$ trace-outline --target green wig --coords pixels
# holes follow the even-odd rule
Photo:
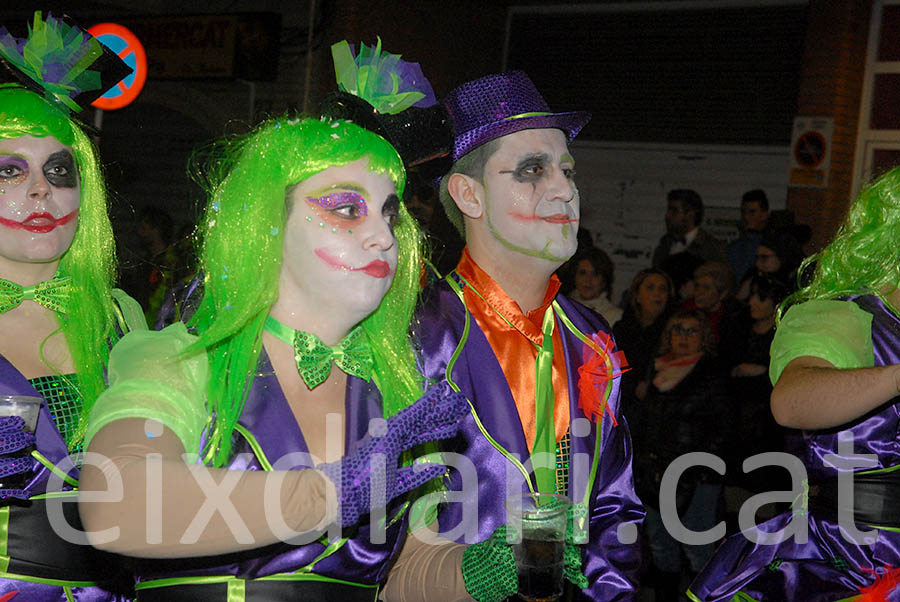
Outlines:
[[[0,90],[0,138],[7,139],[25,136],[43,137],[51,136],[61,143],[71,148],[79,171],[81,201],[76,233],[71,245],[61,258],[58,272],[72,278],[74,291],[71,297],[68,313],[57,315],[75,366],[83,405],[76,429],[67,435],[67,443],[72,450],[83,438],[86,419],[95,400],[105,388],[104,371],[108,358],[110,344],[118,339],[114,307],[111,294],[116,268],[113,232],[107,213],[106,191],[98,157],[91,141],[79,126],[58,109],[39,96],[22,88],[2,86]]]
[[[861,288],[880,296],[900,284],[900,262],[897,257],[900,246],[900,166],[889,171],[865,187],[850,207],[847,215],[831,243],[821,251],[806,259],[798,271],[801,276],[814,266],[813,276],[809,283],[787,298],[779,308],[779,318],[789,305],[813,299],[831,299],[860,293]]]
[[[264,121],[248,135],[224,142],[213,150],[221,159],[207,169],[204,185],[210,191],[207,206],[198,229],[201,238],[200,265],[204,278],[204,294],[189,324],[200,337],[187,352],[206,351],[209,361],[208,405],[213,421],[204,455],[213,465],[223,466],[231,454],[231,437],[256,373],[261,346],[264,323],[278,295],[278,279],[282,262],[283,231],[287,218],[286,196],[292,186],[330,167],[345,165],[367,156],[371,172],[388,175],[402,198],[406,172],[398,153],[383,138],[349,121],[285,117]],[[407,330],[417,298],[421,268],[418,226],[401,204],[399,219],[394,231],[398,244],[398,264],[393,282],[378,308],[361,323],[373,346],[375,382],[382,394],[385,415],[391,415],[415,401],[421,395],[422,383]]]

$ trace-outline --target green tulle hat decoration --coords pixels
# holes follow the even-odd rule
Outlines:
[[[354,57],[353,47],[345,40],[332,45],[332,53],[337,83],[340,90],[363,99],[373,106],[380,114],[397,114],[415,105],[428,107],[437,104],[433,91],[418,64],[401,60],[401,55],[382,51],[380,36],[374,48],[361,43],[359,55]]]
[[[132,71],[94,37],[74,24],[50,15],[44,20],[41,12],[37,11],[29,28],[27,39],[20,39],[10,34],[5,27],[0,27],[0,57],[9,68],[19,71],[18,80],[24,85],[42,90],[44,97],[50,101],[62,104],[68,111],[80,112],[87,105]]]

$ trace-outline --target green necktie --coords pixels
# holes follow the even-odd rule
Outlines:
[[[70,295],[73,289],[70,276],[56,277],[50,280],[40,282],[33,286],[25,287],[8,280],[0,279],[0,313],[4,313],[17,307],[25,300],[33,300],[42,306],[57,312],[66,313]]]
[[[330,373],[332,362],[347,374],[369,381],[374,360],[367,336],[360,325],[354,329],[335,346],[328,346],[315,334],[292,329],[268,315],[264,328],[274,336],[287,343],[293,345],[298,372],[309,389],[313,389],[327,379]]]
[[[552,380],[554,314],[552,305],[545,311],[542,324],[543,340],[536,359],[536,430],[532,454],[543,453],[543,458],[547,461],[554,459],[551,465],[535,462],[533,467],[538,491],[548,493],[554,493],[556,488],[555,452],[556,444],[555,423],[554,419],[555,399]]]

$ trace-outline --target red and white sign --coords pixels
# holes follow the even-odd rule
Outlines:
[[[138,39],[129,29],[114,23],[102,23],[92,27],[87,31],[118,55],[134,72],[114,86],[103,95],[92,103],[94,107],[105,110],[112,110],[121,108],[133,102],[144,86],[147,75],[147,61],[144,47]]]

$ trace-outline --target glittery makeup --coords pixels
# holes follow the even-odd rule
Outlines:
[[[307,204],[319,220],[319,227],[323,229],[327,226],[349,232],[350,228],[356,226],[368,216],[368,207],[364,196],[367,192],[355,184],[348,183],[335,186],[319,192],[305,198]]]
[[[0,158],[0,180],[6,185],[14,186],[20,184],[27,178],[29,171],[28,163],[24,158],[13,155],[2,155]]]
[[[308,197],[305,199],[307,203],[317,205],[323,209],[330,211],[346,207],[355,207],[355,216],[364,217],[368,215],[368,208],[364,198],[358,192],[352,191],[341,191],[318,197]]]

